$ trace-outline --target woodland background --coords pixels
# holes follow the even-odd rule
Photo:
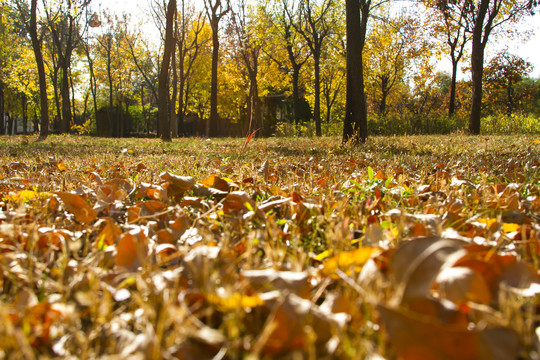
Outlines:
[[[259,130],[258,135],[337,135],[342,133],[346,109],[347,58],[345,2],[329,0],[277,1],[260,0],[255,2],[208,0],[204,3],[186,1],[149,1],[151,26],[125,12],[120,15],[90,0],[35,1],[11,0],[2,2],[0,28],[0,134],[38,132],[43,118],[35,44],[41,51],[50,131],[57,133],[72,132],[102,136],[225,136],[244,136],[249,131]],[[447,133],[468,128],[475,133],[470,124],[471,102],[475,82],[471,77],[473,34],[481,3],[489,6],[482,27],[482,74],[481,78],[482,132],[501,133],[518,131],[535,132],[539,131],[540,91],[539,79],[529,77],[533,65],[498,44],[523,41],[532,34],[518,25],[534,8],[534,2],[483,1],[479,3],[425,0],[416,2],[358,1],[364,32],[357,35],[357,43],[361,45],[362,79],[366,112],[364,119],[371,134]],[[160,97],[164,101],[162,117],[168,128],[160,132],[158,110]],[[32,11],[34,5],[36,44],[32,42]],[[440,70],[442,58],[451,60],[452,68]],[[165,42],[168,13],[172,38]]]

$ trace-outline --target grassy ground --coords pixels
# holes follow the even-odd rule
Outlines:
[[[539,138],[530,136],[451,136],[373,137],[360,147],[341,146],[339,139],[255,139],[244,149],[242,139],[182,139],[167,143],[143,139],[101,139],[55,135],[40,143],[31,137],[0,137],[0,323],[0,358],[72,357],[93,358],[101,356],[198,359],[207,358],[428,358],[485,359],[532,358],[538,351],[538,309],[540,249]]]

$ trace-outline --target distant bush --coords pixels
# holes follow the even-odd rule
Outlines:
[[[487,134],[504,134],[517,133],[536,134],[540,133],[540,119],[538,116],[531,114],[523,115],[519,114],[505,115],[492,115],[483,118],[481,124],[481,132]]]

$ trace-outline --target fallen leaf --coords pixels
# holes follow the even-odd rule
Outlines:
[[[401,303],[413,298],[428,296],[431,288],[440,271],[447,267],[451,266],[459,259],[467,253],[463,248],[463,243],[459,241],[435,237],[412,239],[401,243],[392,255],[390,266],[395,283],[396,295],[394,301]]]
[[[491,292],[484,278],[477,272],[469,268],[463,267],[451,267],[442,270],[437,277],[436,282],[440,293],[443,298],[458,303],[465,303],[469,301],[485,304],[489,304],[491,301]]]
[[[518,358],[520,348],[519,343],[519,338],[516,332],[510,329],[501,327],[480,329],[468,329],[466,325],[459,325],[446,324],[430,316],[425,316],[403,308],[391,308],[383,306],[378,307],[386,331],[390,339],[391,344],[400,358],[406,360],[433,360],[448,359],[471,360],[481,359],[498,360],[514,359]]]
[[[95,220],[97,216],[96,211],[90,207],[84,199],[84,198],[78,195],[66,192],[58,192],[54,194],[56,194],[62,201],[66,209],[71,212],[75,216],[76,220],[83,224],[89,223]]]

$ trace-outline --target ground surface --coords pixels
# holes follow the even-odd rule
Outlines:
[[[338,139],[254,139],[244,148],[242,139],[186,139],[164,144],[157,140],[125,139],[112,140],[58,136],[39,142],[33,137],[0,137],[0,336],[0,358],[35,358],[39,356],[85,358],[115,355],[121,358],[318,358],[489,359],[532,358],[538,353],[540,240],[540,138],[523,136],[473,137],[456,134],[451,136],[375,137],[360,147],[341,146]]]

